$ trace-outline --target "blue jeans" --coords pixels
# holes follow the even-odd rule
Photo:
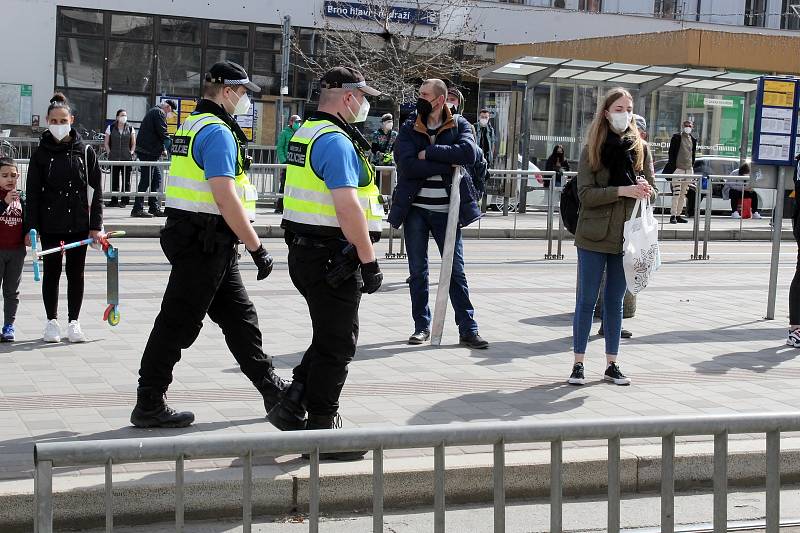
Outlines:
[[[608,254],[578,248],[578,276],[575,312],[573,322],[573,349],[576,354],[585,354],[593,320],[593,316],[604,271],[606,271],[606,282],[604,295],[603,320],[606,354],[618,355],[623,313],[623,299],[627,287],[623,267],[622,254]]]
[[[159,167],[144,166],[140,168],[140,178],[137,189],[138,192],[148,192],[159,193],[161,184],[161,173]],[[151,213],[160,209],[160,203],[156,196],[150,196],[148,200],[149,210]],[[134,202],[133,211],[142,211],[144,203],[144,196],[137,196]],[[158,161],[159,156],[154,156],[138,153],[139,160],[144,161]]]
[[[429,292],[428,243],[430,234],[432,234],[441,255],[444,243],[448,214],[444,213],[434,212],[419,207],[411,206],[403,224],[410,275],[410,290],[415,331],[430,330],[431,314],[428,303]],[[469,297],[469,293],[464,269],[463,246],[460,229],[456,235],[452,275],[449,291],[450,299],[455,312],[455,321],[459,329],[459,334],[463,336],[478,332],[478,326],[474,319],[474,309]]]

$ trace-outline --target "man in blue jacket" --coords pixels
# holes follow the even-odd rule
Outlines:
[[[469,173],[481,158],[469,122],[461,116],[454,117],[446,104],[447,88],[441,79],[428,79],[420,87],[416,109],[401,127],[394,148],[394,156],[398,177],[393,204],[387,220],[396,228],[403,224],[409,263],[410,287],[415,332],[409,338],[409,344],[421,344],[430,338],[431,314],[429,304],[428,239],[432,233],[441,255],[444,244],[453,167],[462,166],[466,172],[460,186],[461,201],[459,216],[459,229],[479,219],[478,194]],[[479,335],[465,275],[461,231],[457,232],[451,282],[449,292],[459,330],[460,344],[483,350],[489,344]]]
[[[142,120],[136,140],[136,153],[140,161],[158,161],[162,154],[166,152],[169,141],[169,136],[167,126],[167,118],[175,114],[177,109],[177,105],[174,100],[164,100],[158,105],[150,109]],[[158,167],[142,166],[140,170],[140,178],[137,189],[138,192],[147,192],[156,193],[160,190],[161,182],[161,173]],[[149,218],[154,216],[161,217],[166,216],[160,206],[160,202],[155,195],[148,198],[149,211],[144,212],[144,196],[136,196],[131,214],[132,217]]]

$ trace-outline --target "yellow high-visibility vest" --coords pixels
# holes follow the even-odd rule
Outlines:
[[[166,189],[166,207],[178,209],[194,213],[220,214],[204,170],[194,158],[193,147],[196,137],[203,128],[215,124],[224,126],[234,138],[238,147],[238,140],[227,124],[211,113],[203,113],[189,116],[180,126],[173,137],[170,171]],[[245,173],[241,148],[237,153],[237,165],[235,183],[236,192],[246,211],[251,222],[255,220],[255,209],[258,196],[257,190],[249,181]]]
[[[284,209],[282,227],[299,234],[343,237],[337,218],[332,195],[323,178],[316,173],[311,164],[311,155],[314,144],[322,136],[328,134],[348,135],[343,129],[329,120],[308,120],[295,132],[290,141],[287,152],[287,170],[284,197]],[[380,193],[375,183],[375,170],[360,150],[356,150],[359,160],[369,179],[365,185],[357,187],[357,195],[365,216],[370,234],[374,242],[380,238],[384,209],[380,199]],[[330,157],[345,157],[345,154],[331,154]]]

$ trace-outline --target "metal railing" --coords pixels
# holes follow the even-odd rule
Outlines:
[[[666,417],[640,419],[605,419],[517,422],[468,423],[401,427],[271,433],[244,435],[201,435],[132,439],[36,443],[34,450],[35,476],[35,532],[51,533],[53,529],[53,467],[105,465],[105,506],[107,531],[113,530],[112,465],[148,461],[175,461],[175,518],[177,531],[182,531],[184,524],[184,461],[188,459],[241,458],[243,462],[242,507],[243,530],[249,532],[252,526],[252,483],[253,457],[305,452],[310,454],[309,532],[318,533],[320,516],[320,453],[364,449],[373,450],[373,532],[383,532],[384,496],[384,451],[394,449],[434,448],[434,532],[444,533],[446,514],[445,491],[445,452],[447,447],[486,445],[493,446],[494,533],[505,532],[505,448],[507,444],[550,442],[550,532],[562,532],[563,488],[563,442],[569,441],[604,440],[608,441],[608,532],[620,530],[620,452],[622,439],[641,438],[662,438],[661,512],[661,533],[674,533],[674,465],[676,436],[714,435],[713,474],[713,524],[715,533],[727,530],[728,464],[728,435],[763,432],[766,436],[766,527],[768,533],[778,533],[780,520],[780,433],[800,430],[800,413],[776,413]]]

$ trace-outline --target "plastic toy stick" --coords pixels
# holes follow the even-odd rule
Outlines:
[[[33,263],[33,267],[34,281],[39,282],[41,279],[40,271],[39,256],[37,253],[37,232],[35,229],[31,229],[30,232],[31,248],[34,255]]]
[[[107,260],[107,301],[108,305],[105,310],[102,318],[107,321],[109,325],[114,326],[118,325],[120,321],[119,302],[119,256],[118,249],[109,244],[104,250]]]
[[[52,248],[35,253],[38,258],[55,253],[62,253],[70,249],[77,248],[77,247],[89,245],[95,242],[95,239],[89,238]],[[101,239],[100,243],[105,251],[110,245],[107,240],[114,237],[120,237],[125,235],[125,231],[115,231],[107,233],[103,239]]]

